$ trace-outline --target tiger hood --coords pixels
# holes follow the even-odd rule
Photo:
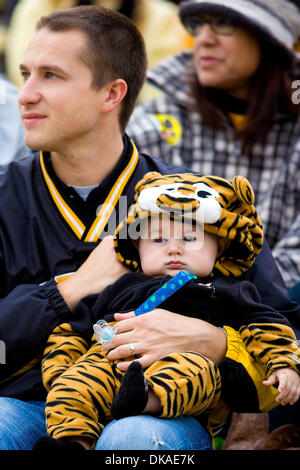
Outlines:
[[[263,239],[262,225],[254,206],[254,194],[251,186],[247,179],[242,176],[234,176],[232,183],[225,179],[214,176],[203,176],[193,173],[162,175],[157,172],[149,172],[138,183],[135,188],[135,202],[130,208],[126,219],[120,223],[115,232],[114,246],[119,260],[133,270],[141,270],[138,252],[131,240],[139,238],[140,221],[153,215],[164,215],[177,220],[200,224],[206,232],[214,233],[220,238],[223,249],[217,259],[211,277],[220,272],[226,276],[239,276],[251,266],[262,247]]]

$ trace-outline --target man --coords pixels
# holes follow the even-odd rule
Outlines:
[[[98,7],[88,6],[53,13],[39,22],[21,65],[24,84],[19,96],[20,111],[24,126],[26,145],[40,152],[19,163],[13,163],[1,180],[0,235],[1,300],[0,309],[0,339],[5,345],[5,359],[0,370],[0,449],[30,449],[39,436],[45,433],[44,405],[45,391],[41,383],[40,360],[48,336],[55,326],[74,316],[74,308],[81,298],[101,291],[125,272],[114,256],[112,239],[104,236],[112,232],[132,202],[136,183],[147,171],[156,170],[164,174],[184,170],[147,156],[139,155],[134,145],[123,132],[144,81],[146,65],[145,49],[140,33],[127,18],[115,12]],[[129,343],[140,341],[141,360],[144,366],[174,350],[187,348],[201,352],[217,362],[224,358],[227,342],[223,331],[198,320],[187,324],[186,318],[158,309],[150,314],[142,323],[131,318],[132,314],[116,315],[116,321],[125,318],[118,326],[119,333],[114,340],[114,358],[129,356]],[[118,440],[130,449],[137,447],[146,449],[157,448],[157,443],[145,439],[144,432],[152,436],[154,427],[160,429],[160,448],[193,449],[211,448],[211,440],[202,426],[191,417],[165,421],[144,416],[142,428],[134,419],[130,430],[122,425]],[[289,303],[284,288],[278,287],[272,304],[286,314],[296,315],[295,306]],[[257,282],[269,292],[267,285],[271,278],[274,282],[278,273],[267,248],[261,262],[269,262],[270,279]],[[99,442],[106,436],[116,438],[118,433],[108,425]],[[133,438],[132,431],[139,431],[138,439]],[[147,330],[147,336],[141,332],[141,328]],[[190,436],[186,441],[181,436]]]

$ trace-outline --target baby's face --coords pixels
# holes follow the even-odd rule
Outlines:
[[[138,248],[143,272],[149,276],[156,277],[167,275],[175,276],[180,271],[189,272],[201,277],[206,277],[212,272],[216,259],[218,251],[218,243],[216,235],[205,233],[201,227],[178,221],[171,221],[167,219],[150,218],[144,225],[138,245]]]

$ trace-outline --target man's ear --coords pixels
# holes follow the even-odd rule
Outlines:
[[[123,100],[127,93],[128,87],[126,82],[122,79],[117,79],[110,82],[105,85],[106,92],[104,98],[102,110],[105,112],[109,112],[118,107]]]

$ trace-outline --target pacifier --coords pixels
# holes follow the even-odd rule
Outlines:
[[[116,334],[117,330],[117,328],[109,325],[105,320],[101,319],[101,320],[97,321],[97,323],[93,325],[93,328],[97,342],[105,346],[110,344]]]

